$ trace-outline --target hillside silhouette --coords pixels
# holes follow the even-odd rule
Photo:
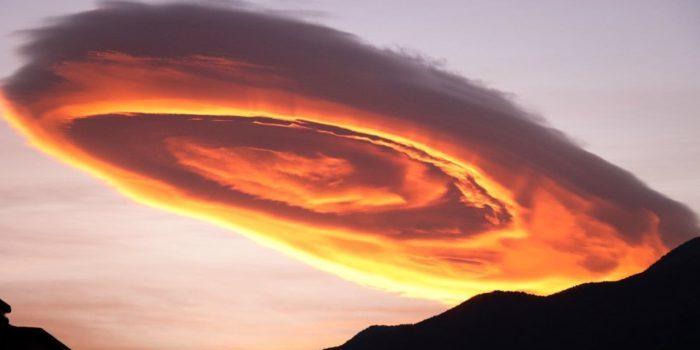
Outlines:
[[[11,312],[11,306],[0,299],[0,349],[5,350],[71,350],[66,346],[41,328],[27,327],[18,327],[9,324],[9,319],[4,315]]]
[[[495,349],[700,349],[700,236],[683,244],[670,252],[642,273],[614,282],[587,283],[544,297],[518,292],[497,291],[476,296],[441,314],[412,325],[386,326],[371,326],[333,350]]]

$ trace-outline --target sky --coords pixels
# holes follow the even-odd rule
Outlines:
[[[0,268],[0,296],[15,308],[11,318],[14,324],[40,325],[75,348],[154,349],[158,348],[253,349],[308,349],[338,344],[369,324],[411,322],[439,312],[446,305],[364,287],[327,274],[214,225],[133,203],[88,175],[53,160],[30,147],[5,123],[0,130],[2,172],[0,176],[0,234],[5,262]],[[443,64],[445,68],[510,94],[517,103],[562,130],[588,150],[634,173],[650,186],[698,211],[700,204],[698,122],[700,82],[691,78],[699,75],[699,6],[692,1],[548,2],[445,2],[438,8],[427,2],[272,1],[259,4],[300,14],[311,20],[357,35],[370,44],[426,56]],[[23,40],[14,30],[36,26],[47,17],[93,8],[92,1],[53,2],[0,0],[5,15],[0,24],[0,75],[9,76],[23,61],[13,51]]]

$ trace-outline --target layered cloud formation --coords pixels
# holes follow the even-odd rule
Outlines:
[[[218,223],[328,271],[357,282],[420,297],[452,302],[491,289],[516,289],[545,293],[586,281],[621,277],[642,269],[672,247],[698,233],[697,218],[687,208],[650,189],[627,172],[578,147],[567,138],[516,107],[497,91],[487,89],[412,57],[366,45],[349,34],[280,15],[246,9],[182,4],[148,5],[120,2],[68,17],[28,32],[30,39],[23,51],[28,62],[3,85],[4,116],[43,151],[101,178],[129,197],[147,204]]]

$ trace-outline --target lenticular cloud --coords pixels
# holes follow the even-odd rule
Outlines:
[[[586,281],[621,277],[640,270],[669,249],[699,232],[695,216],[687,208],[653,191],[630,174],[573,144],[564,136],[527,115],[498,93],[415,59],[369,46],[349,34],[291,18],[248,9],[181,4],[147,5],[119,2],[67,17],[28,32],[29,41],[22,50],[27,63],[3,84],[3,115],[39,149],[99,177],[136,201],[221,224],[327,271],[364,284],[421,297],[451,301],[493,289],[516,289],[545,293]]]

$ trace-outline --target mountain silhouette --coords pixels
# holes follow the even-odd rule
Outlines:
[[[485,349],[700,349],[700,237],[691,240],[674,249],[642,273],[614,282],[587,283],[544,297],[518,292],[499,291],[478,295],[441,314],[412,325],[384,326],[370,326],[342,345],[331,349],[342,350]]]
[[[27,327],[18,327],[9,324],[9,319],[4,315],[11,312],[11,306],[0,299],[0,349],[5,350],[70,350],[69,348],[41,328]]]

